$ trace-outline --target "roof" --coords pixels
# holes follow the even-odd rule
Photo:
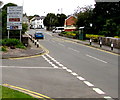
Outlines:
[[[65,22],[64,25],[74,25],[77,19],[75,16],[69,16],[66,20],[65,18]]]
[[[45,17],[46,16],[42,16],[38,17],[34,17],[31,19],[32,21],[37,20],[44,19]]]

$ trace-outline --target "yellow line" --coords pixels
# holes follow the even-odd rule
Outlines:
[[[84,44],[77,43],[74,41],[62,39],[57,38],[60,40],[64,40],[62,41],[73,43],[87,47],[100,51],[108,53],[113,55],[120,56],[120,54],[118,54],[107,51],[97,48],[89,46],[88,46]]]
[[[49,97],[39,93],[35,92],[22,88],[15,86],[7,84],[3,84],[3,86],[6,86],[17,89],[24,91],[27,93],[31,93],[29,94],[34,93],[31,95],[36,95],[34,96],[38,95],[36,96],[42,96],[40,98],[44,97],[45,98],[52,100],[55,100],[53,99],[52,99]]]

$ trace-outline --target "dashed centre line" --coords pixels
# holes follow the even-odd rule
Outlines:
[[[60,45],[64,47],[66,46],[60,43],[57,43]]]
[[[42,57],[47,60],[46,61],[48,61],[49,64],[51,64],[55,68],[55,66],[56,66],[56,68],[62,68],[63,70],[65,70],[68,72],[72,75],[81,81],[82,81],[83,83],[86,84],[88,87],[91,87],[93,91],[94,90],[98,94],[104,97],[102,98],[108,99],[113,97],[111,97],[105,94],[107,94],[100,89],[94,86],[94,85],[88,81],[87,80],[71,70],[71,69],[69,69],[56,60],[55,60],[56,59],[47,54]],[[96,58],[89,55],[85,55],[92,58],[101,61],[101,62],[108,63],[102,60],[99,59],[98,58]],[[53,61],[55,64],[52,63],[51,61]],[[74,49],[71,48],[73,51]],[[58,66],[56,66],[56,63]],[[46,56],[48,56],[46,57]],[[49,57],[47,58],[47,57]],[[48,59],[48,58],[50,58]],[[49,59],[51,59],[49,60]],[[58,67],[59,66],[59,67]]]
[[[79,51],[69,47],[68,49],[72,50],[78,53],[79,53]]]
[[[100,61],[104,63],[109,63],[105,61],[97,58],[89,55],[87,53],[86,57],[87,56],[96,60]]]

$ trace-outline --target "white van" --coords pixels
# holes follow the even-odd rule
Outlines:
[[[64,31],[64,27],[57,27],[51,31],[54,33],[59,33]]]

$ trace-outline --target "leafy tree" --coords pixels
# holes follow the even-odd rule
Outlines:
[[[103,27],[103,31],[100,32],[103,32],[105,36],[111,36],[112,37],[116,35],[116,31],[117,29],[115,21],[114,23],[112,19],[108,19],[110,20],[106,20],[106,23]]]
[[[55,14],[51,13],[48,13],[44,20],[44,25],[48,27],[47,28],[48,30],[52,30],[52,27],[56,26],[57,24],[58,26],[58,20]]]
[[[22,23],[22,34],[24,34],[28,29],[28,24],[24,23]]]
[[[94,25],[94,29],[93,29],[96,35],[97,34],[102,32],[100,31],[105,31],[106,29],[106,32],[109,31],[107,35],[109,36],[113,36],[110,34],[113,34],[113,30],[116,31],[114,30],[118,28],[115,28],[118,27],[120,22],[120,3],[118,2],[96,2],[95,8],[94,8],[93,12],[93,16],[94,20],[93,21]],[[112,28],[113,29],[109,29],[108,26]],[[109,26],[111,25],[114,26],[114,27]]]
[[[16,6],[18,5],[11,3],[7,3],[9,4],[4,5],[2,9],[2,32],[3,34],[2,35],[3,37],[7,35],[7,27],[6,29],[7,25],[7,7],[10,6]]]
[[[64,26],[65,19],[68,17],[64,14],[57,14],[58,21],[58,25],[56,26]]]
[[[90,23],[92,23],[92,16],[93,10],[91,6],[85,6],[87,7],[78,8],[77,12],[74,13],[74,15],[76,15],[78,19],[76,23],[76,25],[79,29],[79,27],[83,27],[84,25],[85,29],[84,27],[84,32],[90,34],[91,33],[92,34],[90,26]]]

